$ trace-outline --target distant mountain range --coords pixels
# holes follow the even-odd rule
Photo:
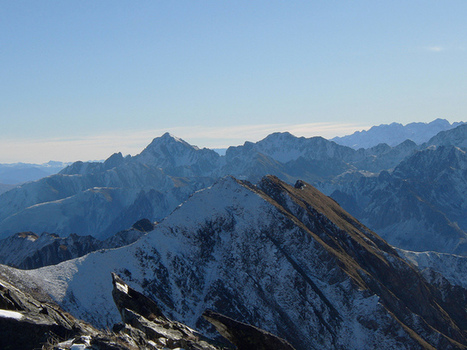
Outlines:
[[[371,148],[381,143],[385,143],[392,147],[396,146],[406,140],[410,140],[420,145],[426,142],[434,136],[442,131],[447,131],[465,123],[463,122],[457,122],[451,123],[444,119],[437,119],[429,123],[418,122],[405,125],[398,123],[384,124],[372,127],[368,130],[358,131],[350,135],[340,137],[336,137],[331,140],[339,144],[356,149],[363,148]]]
[[[340,174],[358,169],[373,171],[380,166],[387,168],[394,166],[407,155],[415,152],[415,144],[410,144],[394,149],[383,147],[357,151],[318,137],[308,139],[295,137],[288,133],[276,133],[255,144],[247,142],[244,146],[230,147],[224,157],[209,149],[199,149],[169,134],[157,138],[138,155],[124,157],[119,153],[113,155],[103,163],[79,162],[74,163],[55,175],[24,184],[0,195],[0,237],[19,232],[27,231],[66,234],[73,232],[83,235],[90,235],[103,239],[143,218],[148,218],[152,221],[160,221],[194,192],[210,185],[222,176],[231,175],[254,182],[266,174],[274,174],[289,182],[301,179],[311,182],[331,180]]]
[[[440,132],[452,129],[465,122],[457,122],[451,123],[444,119],[437,119],[429,123],[411,123],[404,125],[398,123],[394,123],[387,125],[383,124],[378,126],[374,126],[370,129],[366,131],[358,131],[353,134],[342,137],[336,137],[330,140],[342,145],[356,149],[362,148],[367,149],[384,143],[392,147],[396,146],[407,140],[411,140],[418,145],[425,143],[431,138]],[[22,163],[0,164],[0,193],[10,188],[2,185],[15,185],[29,181],[34,181],[39,179],[59,172],[71,163],[52,161],[41,164]],[[220,155],[224,156],[227,149],[214,149],[214,151]]]
[[[72,163],[68,163],[53,161],[49,161],[48,163],[40,164],[20,163],[4,164],[0,164],[0,184],[9,185],[15,185],[26,182],[30,181],[34,181],[47,176],[58,173],[60,171],[65,167]],[[0,189],[1,192],[1,186]]]
[[[319,137],[298,138],[288,133],[275,133],[256,143],[246,142],[243,146],[229,147],[224,157],[212,150],[197,148],[169,134],[156,138],[138,155],[124,157],[118,152],[102,163],[76,162],[54,175],[22,185],[0,195],[0,237],[4,238],[17,232],[50,232],[65,236],[72,232],[82,235],[91,235],[99,239],[105,239],[144,218],[159,222],[194,192],[212,185],[218,178],[229,175],[255,183],[266,174],[274,175],[291,184],[300,179],[309,182],[337,200],[347,210],[394,245],[407,250],[431,250],[467,255],[467,206],[464,194],[467,188],[465,147],[467,138],[467,125],[463,124],[455,128],[440,133],[420,146],[409,140],[394,147],[384,144],[367,149],[356,150]]]

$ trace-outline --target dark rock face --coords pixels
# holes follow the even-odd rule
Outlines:
[[[199,334],[180,323],[172,321],[166,318],[154,301],[148,298],[127,285],[118,275],[112,272],[112,281],[113,285],[112,296],[122,318],[123,325],[114,327],[114,330],[122,334],[128,334],[132,335],[139,334],[140,343],[147,343],[151,341],[158,346],[163,346],[170,349],[179,348],[183,348],[197,350],[216,350],[218,347],[208,343],[206,339]]]
[[[65,338],[87,334],[95,334],[97,331],[90,326],[68,314],[55,305],[48,303],[41,303],[28,294],[23,292],[4,280],[0,278],[0,348],[5,350],[12,349],[33,349],[47,343],[48,339],[53,336],[59,338]]]
[[[162,312],[154,301],[151,300],[127,285],[119,276],[112,272],[112,280],[113,286],[112,295],[115,303],[121,315],[124,311],[122,310],[128,309],[138,314],[147,319],[159,318],[166,319]],[[125,318],[123,314],[121,318]]]
[[[117,332],[131,334],[142,332],[140,336],[147,341],[152,341],[170,349],[177,348],[207,350],[214,350],[229,347],[228,345],[221,346],[217,344],[182,324],[178,322],[172,321],[165,317],[155,302],[127,285],[118,275],[112,272],[113,287],[112,294],[123,321],[124,325],[117,325],[113,330]],[[284,340],[256,327],[235,321],[218,313],[208,310],[203,313],[204,318],[215,326],[217,330],[239,350],[294,350],[294,348]]]
[[[142,232],[149,232],[153,230],[155,226],[150,220],[146,219],[142,219],[138,221],[132,226],[133,228]]]
[[[204,318],[215,326],[219,333],[236,346],[238,350],[268,350],[272,349],[277,350],[294,350],[294,348],[286,341],[270,333],[250,325],[236,321],[230,318],[210,310],[206,310],[203,314]]]

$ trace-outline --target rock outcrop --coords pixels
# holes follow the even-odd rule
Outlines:
[[[204,318],[215,326],[219,333],[237,347],[237,350],[272,350],[294,350],[294,348],[286,341],[270,333],[253,326],[240,322],[234,320],[228,317],[210,310],[206,310],[203,314]]]
[[[74,317],[63,311],[56,305],[46,302],[41,302],[37,300],[29,294],[22,291],[3,279],[0,279],[0,348],[4,350],[31,349],[37,348],[50,342],[54,339],[63,339],[85,335],[95,335],[99,332],[91,326],[74,318]]]
[[[117,325],[113,328],[120,333],[133,334],[138,331],[142,333],[147,340],[158,346],[170,349],[179,348],[197,350],[214,350],[231,348],[229,343],[220,345],[219,342],[207,338],[183,324],[170,320],[164,316],[162,312],[155,302],[127,285],[118,275],[112,272],[113,289],[112,294],[123,321],[123,325]],[[270,349],[279,350],[295,350],[292,346],[285,341],[272,334],[253,326],[239,322],[211,310],[207,310],[203,313],[203,317],[214,325],[221,335],[233,344],[237,350],[266,350]]]
[[[113,298],[122,318],[123,323],[115,324],[112,331],[99,330],[65,312],[55,304],[38,300],[26,292],[19,289],[5,280],[4,275],[0,280],[0,349],[5,350],[31,349],[58,350],[72,349],[115,350],[134,350],[138,349],[155,350],[184,349],[189,350],[258,349],[294,350],[291,346],[284,347],[285,341],[257,328],[231,320],[222,315],[207,311],[205,316],[217,325],[223,323],[223,335],[227,334],[236,347],[227,342],[223,344],[208,338],[181,323],[170,320],[164,316],[155,302],[130,287],[117,274],[112,274],[113,284]],[[240,342],[238,337],[244,338]]]

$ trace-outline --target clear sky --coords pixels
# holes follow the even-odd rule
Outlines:
[[[467,119],[467,1],[396,0],[386,1],[249,1],[122,1],[2,0],[0,4],[0,162],[44,162],[51,159],[65,161],[102,159],[117,151],[127,154],[138,154],[152,139],[168,131],[199,147],[222,147],[258,140],[275,131],[289,131],[298,136],[340,136],[378,124],[396,122],[405,123],[445,118],[452,122]]]

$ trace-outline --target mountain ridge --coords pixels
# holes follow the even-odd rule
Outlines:
[[[202,318],[203,309],[212,309],[235,319],[252,324],[285,338],[298,350],[318,347],[371,349],[375,348],[426,349],[438,348],[461,349],[467,341],[461,329],[463,314],[450,314],[443,301],[434,294],[434,290],[412,266],[399,257],[393,248],[337,206],[335,202],[303,182],[291,186],[270,175],[256,186],[230,177],[223,178],[211,187],[195,194],[142,239],[127,247],[96,253],[54,266],[20,272],[24,281],[36,283],[52,293],[64,308],[91,322],[113,320],[117,315],[105,307],[109,271],[121,273],[132,287],[149,294],[169,317],[208,333],[210,329]]]
[[[56,175],[20,186],[0,195],[0,238],[20,231],[53,232],[62,235],[72,232],[104,239],[115,232],[125,229],[144,216],[153,221],[160,221],[194,192],[211,185],[219,178],[228,175],[256,183],[266,174],[274,175],[291,184],[300,179],[316,186],[326,194],[331,195],[356,217],[401,248],[413,250],[442,248],[446,252],[464,253],[451,242],[449,248],[442,242],[448,237],[464,237],[462,190],[465,176],[455,162],[455,158],[446,158],[444,167],[458,169],[450,173],[444,169],[438,170],[445,175],[437,178],[436,182],[425,181],[423,192],[418,178],[411,174],[412,181],[405,183],[400,169],[405,165],[415,167],[420,154],[435,156],[440,152],[431,152],[408,139],[394,148],[384,143],[367,149],[354,150],[319,137],[310,138],[296,137],[288,133],[275,133],[256,143],[248,142],[241,146],[230,147],[223,157],[211,150],[197,148],[167,133],[154,139],[140,155],[123,157],[122,153],[115,153],[102,163],[74,163]],[[419,234],[420,229],[427,231],[427,237],[435,231],[445,233],[446,237],[432,235],[433,245],[414,247],[402,236],[396,241],[389,238],[390,230],[396,235],[400,231],[408,236]],[[456,140],[455,145],[460,146],[467,137],[465,125],[461,125],[434,138],[427,148],[452,147],[441,145],[443,138]],[[448,205],[450,198],[440,194],[439,187],[449,188],[460,207]],[[404,188],[419,195],[410,198]],[[436,191],[441,195],[428,197],[429,191]],[[431,171],[426,159],[424,167],[426,173]],[[381,210],[390,202],[391,210]],[[385,217],[384,222],[377,217]]]

